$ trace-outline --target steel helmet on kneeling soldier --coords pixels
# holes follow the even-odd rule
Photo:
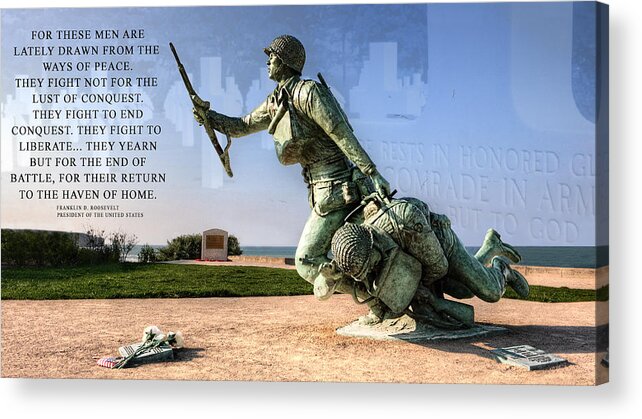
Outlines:
[[[335,232],[332,240],[331,249],[335,260],[338,265],[340,270],[358,280],[362,280],[366,277],[370,256],[372,252],[374,243],[372,232],[363,226],[351,223],[347,223]]]

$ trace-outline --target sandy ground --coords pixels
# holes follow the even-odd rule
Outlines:
[[[354,304],[349,296],[340,295],[325,302],[317,302],[312,296],[237,298],[122,300],[2,301],[2,377],[132,379],[225,380],[441,383],[481,383],[591,385],[608,380],[608,370],[599,364],[607,345],[603,332],[607,332],[608,326],[594,327],[596,303],[548,304],[508,300],[491,305],[474,299],[477,321],[505,326],[510,332],[502,335],[457,341],[420,344],[398,341],[377,341],[339,336],[335,330],[363,314],[366,308]],[[139,340],[144,328],[153,323],[165,331],[182,331],[186,338],[186,348],[176,352],[174,361],[111,371],[96,365],[97,358],[117,355],[117,347]],[[487,350],[519,344],[529,344],[568,359],[572,364],[562,368],[533,372],[497,363]],[[602,308],[608,309],[606,303],[597,303]]]

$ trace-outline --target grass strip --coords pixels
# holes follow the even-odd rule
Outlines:
[[[520,298],[512,289],[508,288],[504,294],[504,298],[516,299],[539,302],[566,302],[564,303],[573,302],[608,301],[608,285],[597,290],[583,289],[573,289],[565,287],[558,288],[542,286],[530,286],[530,292],[527,298]]]
[[[260,267],[125,263],[64,268],[10,268],[2,270],[1,299],[8,300],[88,299],[213,297],[279,296],[312,294],[312,286],[300,278],[295,270]],[[579,302],[608,300],[608,286],[596,290],[592,290],[531,286],[528,301],[545,302]],[[507,289],[504,298],[520,299],[511,289]]]
[[[1,296],[3,300],[20,299],[40,300],[47,299],[92,299],[214,297],[275,296],[312,294],[311,285],[301,279],[295,271],[275,268],[224,266],[216,266],[124,263],[118,264],[65,268],[14,268],[2,270],[2,283]]]

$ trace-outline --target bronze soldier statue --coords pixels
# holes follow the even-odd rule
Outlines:
[[[403,198],[385,202],[371,201],[364,209],[365,221],[361,225],[348,223],[337,230],[332,241],[332,250],[335,259],[322,267],[325,283],[315,283],[315,294],[320,300],[329,298],[337,285],[343,281],[347,275],[354,279],[372,301],[370,314],[362,319],[362,323],[371,324],[406,314],[442,328],[470,327],[473,322],[472,307],[443,299],[443,293],[462,300],[476,296],[487,302],[497,302],[504,294],[506,286],[510,286],[520,297],[525,298],[529,293],[528,281],[518,272],[509,266],[522,260],[516,249],[504,242],[495,230],[489,228],[482,245],[474,257],[469,254],[451,227],[448,217],[431,212],[426,203],[414,198]]]
[[[264,102],[247,115],[240,117],[230,117],[210,110],[205,113],[200,109],[193,110],[196,120],[202,124],[204,114],[213,128],[232,137],[239,137],[266,130],[273,136],[277,157],[283,165],[300,164],[303,169],[302,173],[308,188],[308,198],[312,210],[303,230],[296,252],[296,267],[300,276],[312,284],[319,275],[319,267],[329,262],[328,254],[334,232],[343,225],[345,218],[367,193],[375,191],[385,198],[391,193],[389,183],[377,170],[376,166],[356,138],[344,112],[325,83],[301,79],[302,72],[306,58],[305,50],[301,42],[290,34],[276,37],[264,51],[268,55],[267,68],[269,78],[276,82],[277,86]],[[346,292],[353,291],[349,281],[345,281],[336,289]]]

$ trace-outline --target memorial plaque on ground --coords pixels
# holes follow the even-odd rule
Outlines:
[[[568,364],[567,360],[528,345],[520,345],[510,347],[494,349],[491,352],[499,362],[510,365],[521,367],[529,370],[536,370],[547,369]]]
[[[158,347],[152,348],[137,355],[128,363],[131,365],[149,363],[159,362],[171,360],[174,358],[172,348],[168,345],[163,345]],[[126,357],[134,353],[143,343],[135,343],[130,345],[124,346],[118,349],[119,353],[122,357]]]

